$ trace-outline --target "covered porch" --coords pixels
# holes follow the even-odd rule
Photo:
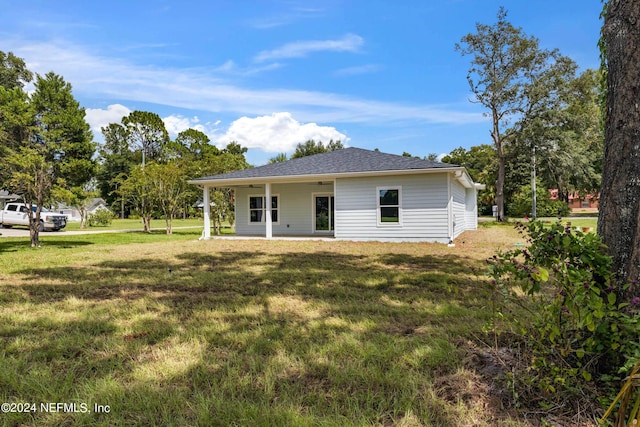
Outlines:
[[[236,236],[224,236],[224,238],[309,239],[333,239],[335,231],[335,180],[329,181],[281,182],[258,182],[250,184],[224,186],[235,191],[234,203]],[[203,188],[204,225],[203,239],[211,239],[210,190],[214,187],[206,184]]]

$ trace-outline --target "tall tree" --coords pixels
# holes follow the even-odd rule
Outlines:
[[[467,170],[474,181],[486,185],[486,189],[479,193],[479,197],[478,201],[480,210],[489,214],[492,214],[492,208],[495,198],[495,187],[497,172],[497,162],[496,151],[493,145],[483,144],[478,146],[473,146],[468,150],[461,147],[455,149],[450,153],[442,158],[442,162],[464,166]]]
[[[127,177],[123,179],[119,179],[118,192],[122,198],[130,201],[142,220],[143,228],[143,232],[151,233],[151,221],[153,214],[157,207],[157,191],[150,172],[143,165],[138,165],[132,169]],[[150,171],[153,172],[153,166]],[[149,164],[154,165],[154,163]]]
[[[599,105],[599,74],[593,70],[587,70],[579,76],[558,84],[558,96],[555,101],[546,106],[545,110],[531,118],[518,122],[514,140],[508,151],[507,177],[515,178],[510,187],[517,192],[520,186],[530,181],[533,151],[539,159],[545,159],[536,163],[536,174],[542,181],[546,189],[558,189],[559,199],[568,202],[570,193],[578,192],[583,195],[597,193],[600,187],[603,137],[601,115]]]
[[[130,141],[136,149],[140,149],[142,156],[142,167],[148,161],[160,159],[166,146],[169,142],[169,136],[163,121],[159,115],[150,112],[134,111],[127,116],[123,117],[122,124],[126,127],[130,137]]]
[[[33,77],[31,72],[27,69],[23,59],[15,56],[12,52],[6,53],[0,50],[0,158],[3,158],[9,154],[8,149],[17,147],[21,141],[28,138],[29,129],[29,123],[32,119],[32,115],[27,112],[29,108],[27,101],[27,95],[21,90],[25,84],[31,81]],[[8,170],[4,165],[0,165],[0,188],[4,188],[3,182],[7,177]]]
[[[8,90],[16,88],[22,89],[24,85],[32,80],[33,74],[26,67],[26,65],[23,59],[15,56],[12,52],[6,53],[0,50],[0,87],[3,87]]]
[[[640,146],[639,142],[640,128],[640,86],[637,81],[640,74],[640,25],[640,0],[609,0],[607,7],[602,32],[607,70],[607,95],[605,125],[605,139],[602,184],[599,214],[598,231],[613,257],[614,269],[619,284],[629,281],[637,281],[624,296],[629,300],[640,296],[640,287],[637,282],[640,278]]]
[[[285,153],[278,153],[277,155],[269,159],[268,164],[272,164],[277,163],[284,162],[288,160],[287,154]]]
[[[243,147],[236,141],[231,141],[231,142],[227,144],[227,145],[223,151],[230,154],[239,155],[244,155],[248,150],[248,148],[244,147]]]
[[[186,176],[187,171],[176,162],[170,162],[165,164],[152,163],[148,164],[144,171],[148,178],[154,189],[153,194],[156,200],[157,205],[162,212],[166,223],[166,234],[172,234],[172,221],[188,194],[188,186]]]
[[[326,147],[322,141],[309,140],[304,143],[299,143],[291,157],[292,159],[318,154],[333,151],[339,150],[344,148],[343,144],[339,141],[330,140]]]
[[[245,169],[251,167],[246,160],[245,155],[248,149],[235,142],[231,142],[217,155],[209,155],[203,159],[208,167],[206,171],[209,174],[218,174]]]
[[[98,185],[101,195],[110,206],[120,211],[121,218],[125,217],[125,201],[117,190],[122,181],[129,173],[132,168],[140,161],[136,159],[135,154],[131,149],[132,144],[130,140],[130,135],[126,127],[116,123],[112,123],[107,126],[100,128],[104,138],[104,142],[99,149],[99,159],[100,163],[97,174]]]
[[[99,192],[97,189],[97,183],[95,179],[92,179],[82,186],[76,186],[71,189],[70,190],[64,199],[67,203],[78,211],[80,216],[80,228],[83,229],[87,226],[89,214],[89,208],[94,200],[99,196]]]
[[[35,211],[28,210],[30,221],[31,246],[39,246],[39,235],[40,215],[42,207],[68,195],[73,188],[81,187],[91,179],[95,165],[92,159],[95,151],[90,128],[85,119],[85,111],[73,97],[71,85],[52,72],[36,78],[35,91],[31,96],[22,98],[24,105],[21,110],[27,112],[19,118],[27,123],[23,128],[24,139],[19,140],[17,145],[9,149],[9,154],[6,159],[8,172],[7,189],[21,196],[26,204],[34,207]],[[11,125],[21,127],[20,122]]]
[[[209,155],[217,155],[221,152],[218,148],[211,144],[210,138],[203,132],[195,129],[190,128],[179,133],[174,141],[170,144],[174,155],[171,157],[178,157],[184,160],[190,161],[201,160]]]
[[[570,61],[560,55],[557,50],[551,51],[540,49],[538,40],[525,34],[521,28],[517,28],[507,21],[507,13],[504,8],[500,8],[497,17],[497,21],[494,25],[476,24],[476,33],[465,35],[455,47],[461,54],[473,56],[467,79],[476,101],[488,109],[487,115],[491,116],[492,128],[490,134],[495,147],[498,161],[498,171],[496,183],[496,203],[498,207],[498,220],[504,220],[505,148],[514,137],[514,123],[518,120],[527,119],[544,110],[544,106],[553,90],[552,84],[557,73],[570,66]]]
[[[29,103],[27,94],[19,88],[10,89],[8,90],[0,85],[0,158],[5,158],[12,152],[31,139],[35,129],[35,116]],[[0,187],[4,188],[10,172],[6,162],[0,162]]]
[[[183,172],[185,177],[191,178],[205,175],[210,165],[210,161],[221,155],[221,151],[215,146],[211,144],[209,137],[201,131],[191,128],[183,131],[178,134],[175,140],[170,143],[168,148],[170,163],[174,163],[180,166]],[[198,187],[194,185],[188,185],[181,200],[182,204],[181,209],[183,217],[186,217],[190,210],[202,197],[202,190]]]

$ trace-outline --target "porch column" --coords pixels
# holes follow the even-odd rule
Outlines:
[[[339,235],[336,229],[338,227],[338,221],[336,221],[336,214],[337,210],[335,205],[337,198],[337,190],[336,192],[337,182],[336,184],[337,179],[333,179],[333,195],[334,199],[333,208],[333,220],[334,224],[333,229],[333,237],[337,239]]]
[[[204,226],[203,239],[210,239],[211,235],[210,224],[210,194],[208,186],[204,186],[203,191],[204,222]]]
[[[447,177],[447,188],[448,196],[447,200],[448,234],[449,244],[453,244],[453,238],[455,231],[455,223],[453,211],[453,205],[452,182],[452,174],[448,172]]]
[[[266,228],[265,232],[265,236],[268,240],[272,238],[272,212],[271,189],[271,184],[266,182],[265,187],[265,215],[266,213],[265,224]]]

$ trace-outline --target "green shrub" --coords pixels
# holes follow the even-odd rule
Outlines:
[[[571,210],[565,202],[558,200],[551,200],[549,192],[539,183],[536,188],[536,213],[538,217],[566,217]],[[532,215],[532,192],[531,185],[525,185],[512,197],[510,202],[507,207],[508,215],[512,217],[523,217]]]
[[[520,380],[537,386],[547,395],[561,391],[566,395],[591,387],[595,380],[604,381],[606,386],[616,387],[619,373],[629,371],[640,355],[638,336],[640,321],[638,314],[639,304],[619,301],[618,298],[631,284],[617,290],[613,283],[612,261],[598,235],[572,230],[570,224],[564,225],[559,222],[549,225],[536,220],[528,223],[519,223],[515,226],[528,242],[527,246],[496,254],[488,261],[495,306],[495,317],[506,321],[523,335],[523,341],[529,343],[530,363],[528,371]],[[526,320],[511,315],[513,303],[525,307],[532,315]]]
[[[111,225],[114,215],[109,209],[99,209],[94,213],[89,215],[88,219],[88,223],[89,227],[103,226],[107,226]]]

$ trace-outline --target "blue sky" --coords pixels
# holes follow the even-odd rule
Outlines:
[[[163,1],[69,1],[31,0],[27,2],[0,0],[0,50],[11,51],[25,59],[30,70],[43,74],[52,70],[72,84],[76,99],[85,107],[97,141],[102,141],[99,128],[135,110],[153,111],[163,118],[172,137],[189,126],[204,131],[218,147],[234,139],[249,148],[247,159],[258,166],[280,152],[291,153],[299,141],[341,139],[347,145],[398,154],[405,152],[420,156],[447,153],[457,147],[490,143],[489,125],[481,106],[472,103],[466,76],[471,60],[453,49],[464,35],[475,31],[476,22],[492,24],[501,5],[508,10],[508,20],[539,39],[543,48],[557,48],[578,63],[580,70],[599,67],[597,42],[600,29],[601,0],[476,0],[258,1]]]

